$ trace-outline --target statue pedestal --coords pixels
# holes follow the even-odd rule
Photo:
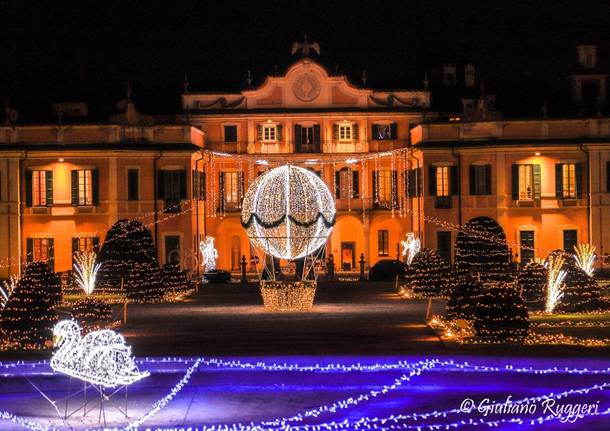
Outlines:
[[[317,281],[294,281],[286,282],[261,280],[260,285],[261,293],[265,309],[269,311],[309,311],[313,306],[314,299],[317,285]]]

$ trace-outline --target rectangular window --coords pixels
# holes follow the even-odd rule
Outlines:
[[[451,231],[437,231],[437,248],[439,255],[443,257],[448,263],[452,263],[451,254],[451,246],[452,242],[451,235]]]
[[[273,142],[277,140],[277,126],[275,125],[263,125],[262,132],[262,140],[266,142]]]
[[[533,200],[534,177],[533,172],[533,165],[519,165],[518,175],[519,181],[518,185],[519,189],[518,199],[526,201]]]
[[[166,235],[165,238],[165,263],[180,265],[181,258],[180,247],[180,237],[176,235]]]
[[[446,197],[450,195],[449,176],[449,166],[438,166],[435,168],[436,184],[436,197]]]
[[[523,266],[533,260],[535,256],[535,248],[534,231],[530,230],[522,230],[519,232],[520,252],[520,261]]]
[[[158,193],[165,203],[164,212],[180,212],[180,201],[186,198],[186,171],[182,170],[159,170],[159,188]]]
[[[47,206],[46,191],[46,177],[47,171],[41,170],[32,171],[32,206]]]
[[[491,194],[491,186],[490,182],[491,178],[490,171],[491,173],[491,165],[471,165],[471,195],[487,195]]]
[[[578,242],[578,235],[576,229],[567,229],[563,231],[563,248],[565,252],[572,254],[574,253],[574,248]]]
[[[133,201],[139,200],[139,169],[128,169],[127,174],[127,184],[128,200]]]
[[[387,230],[379,230],[378,233],[378,255],[381,256],[389,256],[389,231]]]
[[[37,261],[48,262],[50,257],[50,249],[52,240],[49,238],[33,238],[33,246],[32,257],[33,261]]]
[[[237,126],[235,125],[225,125],[224,128],[224,142],[227,143],[236,143],[237,141]]]
[[[377,194],[379,202],[392,202],[392,171],[388,170],[377,171],[377,184],[378,190]]]
[[[239,205],[240,201],[239,190],[239,172],[224,172],[223,175],[224,176],[223,187],[224,201],[227,206],[231,206],[235,207]]]
[[[192,170],[193,180],[193,195],[194,199],[199,200],[206,200],[206,189],[205,172]]]
[[[82,237],[78,238],[78,251],[80,252],[91,251],[95,251],[95,247],[94,246],[96,242],[94,237]]]
[[[78,170],[78,205],[83,206],[93,205],[93,197],[92,174],[92,170]]]
[[[576,199],[577,195],[576,172],[576,165],[572,163],[573,164],[562,164],[562,195],[563,199]]]
[[[391,140],[396,139],[396,123],[389,124],[373,124],[373,140]]]
[[[350,198],[354,198],[358,197],[359,191],[359,173],[355,170],[351,170],[347,168],[342,168],[340,171],[336,172],[337,190],[337,198],[345,199]]]
[[[352,125],[350,124],[340,124],[339,127],[339,140],[344,141],[348,141],[353,139],[352,130]]]

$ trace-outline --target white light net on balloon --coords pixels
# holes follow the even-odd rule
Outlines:
[[[276,258],[291,260],[302,258],[313,253],[325,244],[334,224],[336,214],[334,201],[326,184],[314,173],[306,169],[294,166],[287,165],[270,170],[263,174],[252,183],[244,198],[241,220],[251,242],[255,247]]]

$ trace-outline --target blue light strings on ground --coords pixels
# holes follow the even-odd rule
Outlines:
[[[599,376],[610,374],[610,368],[584,368],[552,367],[546,368],[478,365],[451,360],[425,359],[417,361],[401,361],[367,364],[356,363],[347,365],[338,363],[303,365],[297,363],[255,362],[209,358],[190,358],[168,357],[164,358],[141,358],[138,363],[145,366],[189,365],[182,377],[166,395],[153,404],[150,410],[122,428],[111,428],[118,430],[132,430],[139,429],[156,414],[169,405],[189,382],[195,373],[215,368],[223,368],[248,371],[318,373],[345,373],[401,371],[405,373],[379,389],[372,390],[287,417],[276,418],[256,423],[241,423],[176,427],[172,428],[153,428],[158,430],[243,431],[320,431],[343,430],[444,430],[481,426],[498,427],[507,424],[536,426],[561,419],[555,415],[540,415],[534,418],[519,415],[503,418],[471,418],[445,423],[435,423],[435,419],[466,413],[459,408],[421,413],[397,414],[381,417],[362,417],[356,420],[346,419],[305,425],[304,420],[335,414],[339,411],[354,408],[363,402],[370,401],[394,391],[423,373],[436,369],[447,371],[495,373],[521,373],[539,375],[554,375],[558,374]],[[563,399],[579,395],[586,395],[593,391],[602,391],[610,388],[610,381],[599,384],[505,402],[492,402],[486,407],[493,408],[512,407],[528,403]],[[48,361],[15,362],[0,362],[0,376],[13,377],[39,375],[50,375]],[[0,420],[9,421],[28,430],[49,430],[54,429],[5,411],[0,411]],[[610,408],[603,410],[579,415],[578,419],[610,415]]]

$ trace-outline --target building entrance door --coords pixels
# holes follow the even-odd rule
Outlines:
[[[341,269],[345,271],[352,270],[355,266],[355,242],[341,242]]]

